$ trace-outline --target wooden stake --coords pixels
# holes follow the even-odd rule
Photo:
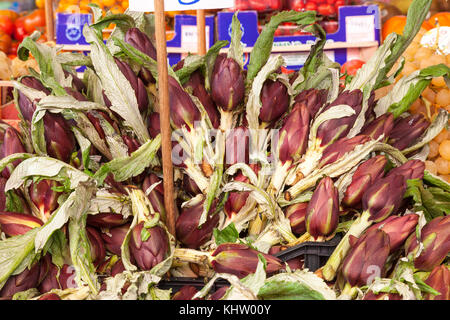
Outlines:
[[[204,9],[201,9],[197,10],[197,23],[198,43],[198,55],[202,55],[201,56],[205,55],[207,50],[206,45],[206,30],[205,15],[205,11]]]
[[[164,201],[166,212],[166,224],[170,233],[175,237],[175,221],[176,223],[174,196],[174,187],[173,182],[174,178],[173,171],[173,167],[171,155],[172,151],[170,119],[170,106],[168,80],[168,64],[167,59],[166,36],[164,8],[164,0],[154,0],[155,6],[155,28],[158,69],[158,87],[160,110],[160,121],[162,140],[163,179],[164,181]]]
[[[53,1],[51,0],[45,0],[45,12],[46,26],[46,30],[47,40],[49,41],[53,41],[55,40],[54,27],[54,20],[53,5]]]

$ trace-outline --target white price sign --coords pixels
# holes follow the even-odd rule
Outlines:
[[[187,10],[208,9],[218,9],[229,8],[234,7],[234,0],[164,0],[164,5],[165,11],[183,11]],[[139,11],[154,12],[154,0],[129,0],[129,10],[134,11]]]

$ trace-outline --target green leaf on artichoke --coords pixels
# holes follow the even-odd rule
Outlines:
[[[117,113],[124,119],[125,125],[135,132],[139,141],[143,144],[149,140],[149,134],[138,107],[138,103],[132,87],[130,83],[122,73],[116,64],[113,57],[103,42],[94,32],[89,26],[84,26],[83,33],[87,42],[91,43],[91,56],[94,67],[102,83],[103,88],[107,97],[112,102],[111,110]]]
[[[40,72],[40,79],[44,86],[51,88],[54,94],[58,96],[65,95],[64,87],[70,87],[71,83],[70,79],[66,78],[64,74],[63,69],[57,58],[57,48],[53,48],[45,44],[39,43],[37,41],[41,34],[36,31],[30,36],[25,38],[18,47],[18,57],[24,61],[28,60],[30,52],[36,60],[38,64]]]
[[[109,173],[113,173],[115,181],[120,182],[139,175],[148,167],[152,164],[153,160],[161,145],[161,137],[159,134],[155,139],[149,140],[129,156],[114,159],[109,162],[102,165],[99,170],[95,173],[94,177],[101,185]]]
[[[215,228],[213,231],[214,238],[217,246],[224,243],[236,243],[236,242],[239,238],[239,233],[236,229],[234,223],[230,223],[228,226],[221,230]]]
[[[69,231],[69,246],[71,259],[76,272],[76,280],[79,287],[83,286],[85,282],[94,294],[98,293],[100,289],[100,286],[97,278],[96,269],[93,264],[89,240],[87,235],[86,226],[87,211],[89,207],[89,203],[95,191],[95,186],[92,182],[87,184],[81,183],[69,197],[63,205],[69,202],[66,209],[62,214],[64,219],[69,215],[68,233]]]
[[[316,22],[316,11],[311,11],[299,12],[291,10],[292,11],[284,11],[273,16],[269,22],[265,25],[254,46],[250,58],[246,82],[251,83],[261,69],[267,62],[272,51],[274,35],[280,24],[284,22],[293,22],[300,26],[305,26],[310,25]]]
[[[5,282],[9,277],[22,263],[28,256],[35,256],[34,250],[34,240],[39,228],[35,228],[22,235],[14,236],[0,241],[0,286],[3,286]]]
[[[258,292],[258,297],[265,300],[336,300],[336,293],[330,288],[327,285],[323,280],[311,272],[298,270],[292,273],[283,273],[275,275],[267,279],[265,283]]]

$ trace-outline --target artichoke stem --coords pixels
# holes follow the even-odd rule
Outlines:
[[[369,221],[370,215],[368,211],[364,211],[361,216],[356,219],[353,223],[348,231],[342,239],[332,254],[323,268],[323,275],[325,280],[330,281],[334,279],[336,275],[338,269],[340,265],[350,249],[351,248],[349,239],[351,235],[358,238],[372,223],[372,221]]]
[[[294,241],[287,244],[288,247],[292,247],[300,244],[311,240],[312,238],[312,236],[307,232],[304,233],[304,234]]]
[[[175,265],[179,265],[180,262],[185,262],[197,264],[210,266],[211,265],[212,257],[210,253],[208,252],[204,252],[192,249],[176,248],[174,251],[174,257],[173,255],[174,260],[173,260]]]
[[[352,300],[357,296],[358,290],[357,292],[357,287],[353,287],[347,282],[341,293],[341,294],[338,298],[338,300]]]

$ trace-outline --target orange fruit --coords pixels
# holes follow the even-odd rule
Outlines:
[[[110,8],[111,13],[116,14],[120,14],[124,12],[124,10],[121,6],[117,5],[114,6]]]
[[[37,8],[41,9],[45,8],[45,0],[36,0],[35,3]]]
[[[103,5],[106,7],[112,7],[116,4],[116,0],[102,0]]]

